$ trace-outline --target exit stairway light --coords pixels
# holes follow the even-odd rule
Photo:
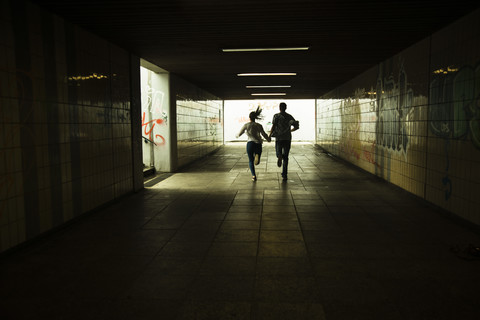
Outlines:
[[[309,47],[279,47],[275,48],[238,48],[226,49],[222,49],[223,52],[249,52],[270,51],[302,51],[309,50]]]

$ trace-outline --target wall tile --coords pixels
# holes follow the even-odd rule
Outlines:
[[[476,223],[480,220],[480,209],[478,197],[480,190],[479,168],[480,160],[480,125],[480,109],[477,102],[480,92],[480,17],[480,9],[468,16],[407,49],[324,96],[317,103],[318,127],[317,142],[327,150],[370,172],[466,219]],[[370,115],[367,108],[361,107],[360,99],[370,99],[374,112]],[[358,133],[372,131],[371,124],[364,119],[375,119],[374,133],[369,137]],[[366,88],[375,88],[376,98],[370,97]]]
[[[6,180],[0,182],[0,221],[2,226],[0,252],[18,244],[74,217],[124,194],[132,191],[131,137],[130,132],[131,118],[129,114],[130,102],[130,57],[129,53],[82,29],[72,26],[57,16],[42,13],[38,6],[29,3],[16,9],[16,14],[25,15],[27,23],[13,27],[16,20],[12,20],[8,1],[0,1],[2,8],[0,16],[0,142],[0,169]],[[123,186],[114,193],[110,191],[116,184]],[[50,30],[43,24],[49,21],[53,22]],[[24,54],[23,48],[28,48],[28,53]],[[112,106],[120,111],[112,111]]]
[[[175,79],[176,96],[177,130],[177,144],[178,168],[192,162],[210,153],[220,147],[223,143],[223,123],[222,114],[223,104],[221,100],[207,93],[200,90],[194,90],[192,85],[179,79]]]

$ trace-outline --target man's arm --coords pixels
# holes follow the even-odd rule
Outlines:
[[[293,132],[299,129],[299,122],[295,120],[295,118],[294,117],[290,115],[291,116],[291,120],[293,120],[293,122],[291,126],[294,126],[292,127],[294,128],[289,131]]]
[[[272,126],[270,130],[269,137],[270,138],[271,138],[277,125],[278,117],[276,113],[273,117],[272,122]]]

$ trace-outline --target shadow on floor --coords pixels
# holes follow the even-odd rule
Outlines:
[[[470,243],[479,243],[479,234],[447,218],[430,206],[376,178],[334,159],[311,145],[301,144],[292,146],[288,181],[282,181],[272,145],[265,145],[256,182],[251,181],[243,145],[229,145],[175,174],[170,174],[148,184],[146,189],[87,217],[37,243],[32,244],[0,260],[0,319],[7,319],[383,319],[478,319],[480,262],[461,259],[451,251],[451,247],[465,248]]]

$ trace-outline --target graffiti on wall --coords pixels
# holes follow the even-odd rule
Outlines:
[[[340,113],[342,126],[342,130],[341,135],[343,139],[340,145],[340,149],[342,152],[354,157],[359,160],[361,156],[360,148],[361,150],[361,144],[359,136],[359,133],[361,125],[360,117],[361,113],[360,102],[359,102],[361,93],[358,89],[355,93],[354,98],[345,99],[341,101],[340,108]]]
[[[218,130],[219,124],[221,123],[220,116],[214,116],[208,118],[208,135],[213,136],[214,140],[216,138]]]
[[[161,125],[166,123],[166,115],[164,119],[158,118],[160,119],[154,119],[150,121],[146,121],[145,116],[146,118],[146,112],[143,112],[142,120],[142,124],[143,132],[148,138],[150,140],[157,146],[166,144],[165,143],[165,139],[162,135],[158,134],[154,135],[153,131],[156,125]]]
[[[407,126],[409,121],[413,120],[413,90],[407,86],[407,75],[402,65],[399,72],[397,81],[392,75],[385,77],[379,76],[377,80],[376,95],[376,111],[377,115],[376,132],[376,142],[378,146],[390,151],[401,153],[406,159],[409,144],[408,131]]]
[[[255,111],[259,107],[262,111],[262,119],[272,119],[275,113],[279,112],[279,103],[281,102],[275,101],[251,101],[247,102],[248,107],[248,112],[244,115],[234,117],[238,124],[242,124],[246,123],[250,121],[249,116],[248,116],[250,112]],[[265,125],[270,128],[271,126],[271,122],[269,122]]]
[[[475,67],[467,66],[460,68],[449,67],[445,69],[439,69],[435,71],[430,86],[429,128],[436,136],[448,139],[465,139],[470,140],[475,147],[480,149],[480,64]]]
[[[148,84],[145,87],[145,92],[141,95],[142,103],[142,107],[143,111],[150,112],[154,114],[161,114],[163,111],[165,93],[159,90],[156,90]]]
[[[480,149],[480,63],[475,67],[469,66],[465,66],[458,68],[451,66],[435,70],[430,85],[429,129],[436,136],[444,139],[445,167],[445,174],[442,179],[445,195],[445,201],[451,197],[453,189],[452,181],[449,176],[450,166],[450,157],[449,152],[451,140],[464,140],[471,141],[476,148]]]
[[[356,90],[353,96],[339,101],[340,128],[333,128],[333,140],[340,132],[340,151],[353,159],[365,161],[380,169],[381,165],[377,159],[379,150],[389,153],[395,153],[407,159],[409,144],[410,124],[414,119],[414,93],[407,81],[407,74],[402,63],[397,75],[383,73],[381,68],[377,78],[376,87],[369,90],[362,88]]]
[[[165,94],[161,91],[153,88],[149,85],[146,85],[146,91],[142,96],[142,124],[143,134],[151,141],[157,146],[161,146],[166,144],[165,138],[160,134],[154,133],[155,126],[167,125],[168,117],[167,113],[163,111],[163,106]]]
[[[376,101],[373,88],[368,91],[363,88],[356,90],[353,98],[341,100],[339,108],[341,124],[340,128],[331,128],[334,138],[336,137],[339,131],[341,137],[339,146],[341,151],[348,156],[360,160],[366,161],[376,167],[380,166],[375,159],[376,147],[375,135],[368,134],[374,129],[367,127],[369,123],[375,123],[377,119],[375,112]],[[365,105],[368,108],[365,110]]]

